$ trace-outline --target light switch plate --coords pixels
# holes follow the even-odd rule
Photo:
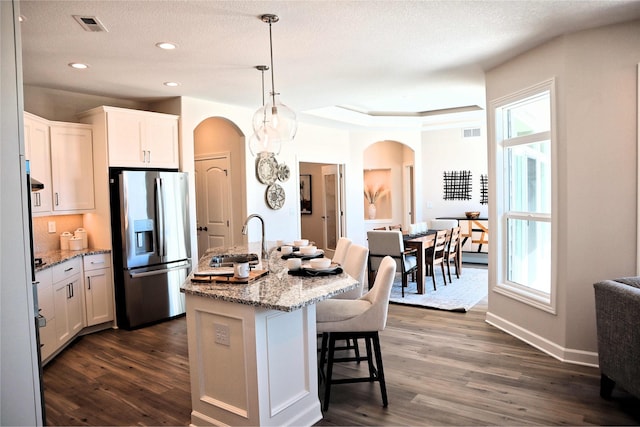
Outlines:
[[[55,221],[49,221],[48,224],[48,232],[51,233],[55,233],[56,231],[56,225]]]

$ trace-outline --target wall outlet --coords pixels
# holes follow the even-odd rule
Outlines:
[[[215,343],[223,345],[230,346],[230,334],[229,327],[226,325],[218,324],[214,324],[215,338]]]
[[[56,225],[55,221],[48,221],[48,232],[51,233],[55,233],[56,231]]]

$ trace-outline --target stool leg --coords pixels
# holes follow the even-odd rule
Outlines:
[[[384,408],[388,406],[388,402],[383,368],[381,350],[380,348],[379,335],[376,331],[373,337],[374,351],[375,351],[378,379],[380,386]]]
[[[321,349],[319,366],[320,378],[319,385],[321,382],[324,378],[324,365],[326,361],[327,345],[328,338],[329,334],[325,332],[323,334],[322,332]]]
[[[330,397],[330,390],[332,382],[332,372],[334,360],[335,342],[336,339],[334,334],[329,334],[329,344],[328,355],[327,370],[325,384],[325,394],[323,408],[324,412],[328,410]]]
[[[369,370],[369,376],[370,380],[374,381],[377,375],[377,371],[376,368],[373,363],[373,354],[371,342],[371,338],[368,336],[366,336],[365,339],[368,366]]]

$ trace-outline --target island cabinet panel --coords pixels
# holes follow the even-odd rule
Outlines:
[[[263,425],[267,426],[302,425],[312,425],[322,418],[317,390],[315,328],[315,304],[288,312],[200,297],[187,294],[186,298],[192,403],[192,425]]]
[[[84,263],[85,291],[84,290],[86,308],[87,326],[91,326],[107,322],[114,320],[114,310],[113,281],[111,265],[111,257],[107,254],[97,254],[93,255],[85,255],[83,258]]]
[[[53,211],[62,211],[92,210],[95,206],[94,197],[93,162],[92,132],[90,126],[75,124],[64,124],[58,123],[50,127],[51,137],[51,159],[53,198]]]
[[[45,185],[43,189],[32,193],[31,204],[32,202],[32,213],[50,213],[52,208],[51,167],[51,160],[49,138],[49,126],[48,121],[26,112],[24,112],[24,121],[25,157],[30,163],[30,172],[31,178],[40,182]]]

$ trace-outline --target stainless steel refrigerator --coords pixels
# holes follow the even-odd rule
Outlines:
[[[127,329],[136,328],[180,315],[185,313],[184,295],[178,289],[191,271],[190,254],[190,240],[188,206],[188,178],[186,173],[155,170],[132,170],[110,169],[110,178],[112,233],[114,252],[114,272],[117,320],[118,326]]]

